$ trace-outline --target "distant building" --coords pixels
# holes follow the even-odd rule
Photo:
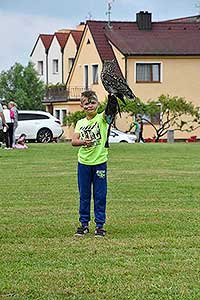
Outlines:
[[[82,32],[81,30],[62,30],[50,35],[44,34],[40,34],[35,44],[30,56],[31,60],[34,64],[37,71],[43,81],[47,84],[53,84],[66,83],[67,77],[70,69],[73,63],[77,48],[81,38]]]
[[[32,63],[33,62],[40,78],[46,84],[48,84],[49,80],[48,78],[49,76],[49,69],[48,71],[49,66],[49,62],[48,55],[50,46],[54,36],[53,34],[40,34],[36,42],[30,55],[30,59]]]

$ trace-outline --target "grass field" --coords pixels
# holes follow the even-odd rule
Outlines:
[[[95,223],[91,222],[91,233],[83,238],[74,237],[74,233],[78,224],[78,197],[76,177],[77,150],[68,144],[61,143],[57,144],[31,144],[27,150],[0,151],[0,244],[0,299],[35,300],[51,299],[84,300],[128,300],[200,300],[200,143],[188,144],[139,144],[131,145],[125,144],[111,145],[108,167],[109,186],[108,190],[106,239],[96,239],[93,235]]]

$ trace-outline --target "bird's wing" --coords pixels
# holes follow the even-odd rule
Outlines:
[[[124,78],[112,73],[105,73],[107,74],[102,74],[102,82],[107,92],[115,94],[119,93],[130,99],[134,99],[135,97],[134,93],[132,91],[127,84]]]

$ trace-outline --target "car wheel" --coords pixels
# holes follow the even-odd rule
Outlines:
[[[47,128],[42,128],[44,129],[40,129],[37,135],[37,142],[42,143],[48,143],[52,141],[52,134],[51,130]]]

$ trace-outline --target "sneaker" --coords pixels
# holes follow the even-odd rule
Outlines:
[[[82,227],[78,227],[76,232],[75,235],[78,236],[83,236],[87,234],[88,232],[89,234],[89,228],[86,226],[80,226]]]
[[[99,228],[97,227],[95,231],[95,237],[104,237],[106,233],[106,232],[103,228]]]

